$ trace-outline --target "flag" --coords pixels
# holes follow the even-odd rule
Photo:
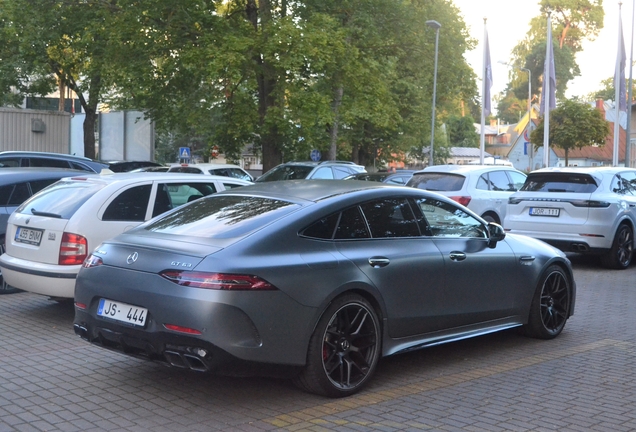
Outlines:
[[[484,73],[483,78],[485,81],[483,89],[483,105],[484,115],[487,116],[491,114],[491,87],[493,86],[492,71],[491,60],[490,56],[488,36],[487,31],[485,31],[484,56]]]
[[[546,56],[543,74],[543,83],[541,95],[540,110],[540,114],[543,115],[556,107],[556,79],[554,57],[553,52],[552,35],[551,22],[548,17],[547,45],[546,50]],[[546,102],[548,103],[547,110],[546,109]],[[546,86],[548,90],[546,95]]]
[[[618,48],[615,73],[614,78],[614,87],[618,90],[617,94],[618,98],[617,99],[618,107],[620,111],[627,111],[625,77],[626,55],[622,27],[622,21],[619,16],[619,35]]]

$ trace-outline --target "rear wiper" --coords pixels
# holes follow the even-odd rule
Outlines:
[[[62,218],[62,216],[58,214],[46,212],[37,211],[36,209],[32,208],[31,210],[32,214],[38,216],[42,216],[56,218]]]

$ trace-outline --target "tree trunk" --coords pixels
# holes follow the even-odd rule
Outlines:
[[[565,157],[565,167],[568,167],[569,165],[569,159],[568,152],[568,148],[566,148],[564,149]]]
[[[327,160],[336,160],[337,156],[337,142],[339,122],[339,108],[341,104],[344,90],[341,84],[334,92],[334,99],[332,104],[332,108],[334,119],[330,127],[330,147],[327,156]]]
[[[92,109],[85,109],[86,116],[83,124],[84,142],[84,156],[92,159],[96,159],[95,144],[95,127],[97,119],[97,114],[96,110]]]
[[[282,153],[279,147],[280,137],[277,128],[266,129],[265,121],[269,108],[275,106],[277,102],[274,95],[274,90],[277,84],[276,72],[273,66],[261,55],[257,54],[254,59],[259,68],[256,74],[258,86],[258,100],[259,128],[261,132],[261,137],[263,172],[265,172],[272,168],[282,161]],[[261,32],[266,37],[267,26],[272,21],[272,6],[270,0],[260,0],[257,5],[256,0],[247,0],[246,9],[247,18],[255,29],[255,38],[258,33],[260,22]]]
[[[59,98],[58,111],[63,112],[65,109],[65,96],[66,88],[64,83],[62,79],[58,75],[58,84]]]

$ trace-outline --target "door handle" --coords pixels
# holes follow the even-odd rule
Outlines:
[[[380,268],[389,265],[390,261],[388,258],[380,257],[372,257],[368,259],[369,264],[373,267],[376,268]]]
[[[449,256],[451,260],[456,261],[462,261],[466,259],[466,254],[462,252],[461,252],[453,251],[455,252],[450,252]]]

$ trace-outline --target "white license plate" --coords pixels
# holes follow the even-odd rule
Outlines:
[[[559,217],[560,213],[560,209],[556,208],[547,208],[535,207],[531,207],[529,211],[530,216],[542,216]]]
[[[39,246],[41,241],[43,230],[32,229],[24,227],[18,227],[16,233],[15,237],[15,241],[29,244]]]
[[[100,300],[97,312],[98,316],[106,317],[112,319],[137,326],[144,326],[147,318],[147,309],[119,302],[117,302],[102,298]]]

